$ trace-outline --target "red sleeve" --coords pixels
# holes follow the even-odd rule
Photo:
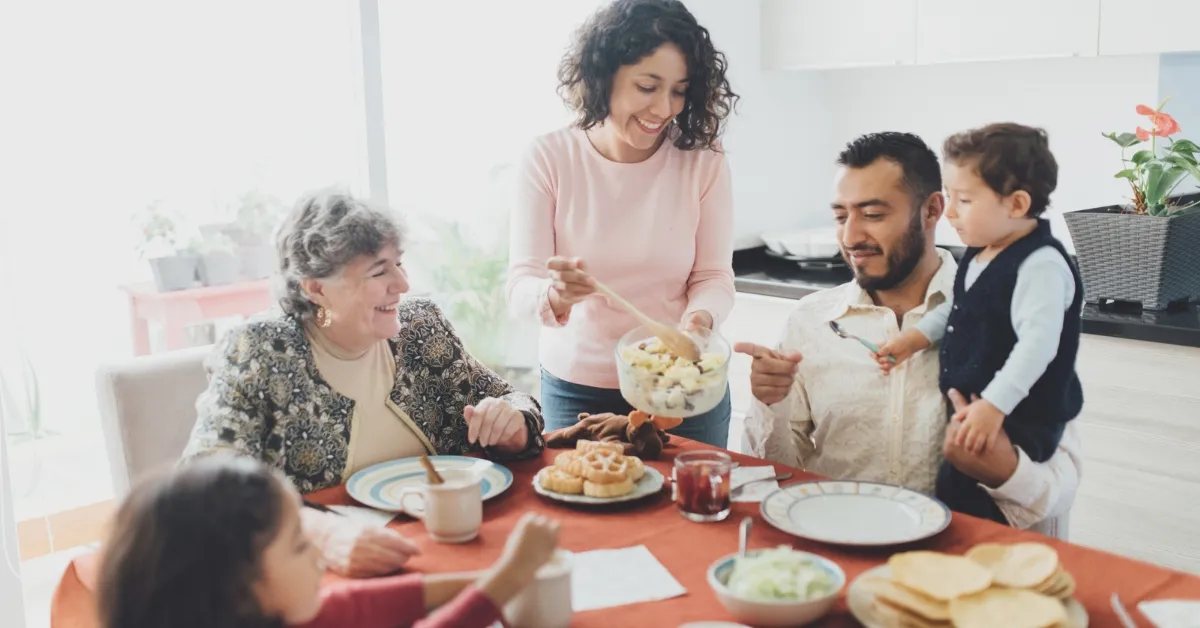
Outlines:
[[[503,619],[500,611],[493,601],[473,586],[465,589],[449,602],[437,609],[426,618],[417,621],[411,628],[488,628],[498,621],[507,626]]]
[[[345,626],[353,626],[357,628],[394,628],[398,626],[410,626],[425,615],[424,591],[422,574],[405,574],[383,578],[347,581],[325,590],[319,615],[299,628],[337,628]]]

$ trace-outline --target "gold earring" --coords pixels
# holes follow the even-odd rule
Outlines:
[[[330,326],[332,322],[332,317],[329,311],[323,307],[319,307],[317,313],[318,325],[322,328],[326,328]]]

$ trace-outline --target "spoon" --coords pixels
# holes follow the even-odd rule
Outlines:
[[[742,521],[739,527],[739,555],[742,559],[746,557],[749,538],[753,522],[753,517],[745,517]]]
[[[426,455],[420,455],[420,464],[424,467],[430,484],[443,484],[444,480],[440,474],[437,471]]]
[[[652,333],[659,338],[668,349],[677,356],[693,362],[699,361],[700,357],[699,349],[691,338],[679,330],[657,321],[645,314],[605,285],[593,277],[592,281],[596,289],[614,301],[637,319]]]
[[[837,335],[845,339],[854,339],[870,350],[875,353],[879,353],[879,347],[873,343],[865,339],[847,332],[835,321],[830,321],[829,326]],[[889,362],[896,363],[896,359],[890,355],[888,357]]]
[[[753,484],[759,482],[772,481],[783,481],[791,478],[793,474],[790,472],[784,472],[773,477],[761,478],[747,481],[733,488],[731,492],[731,498],[739,496],[747,485]]]

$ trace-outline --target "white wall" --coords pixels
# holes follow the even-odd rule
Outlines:
[[[740,245],[757,245],[753,238],[763,231],[829,224],[828,204],[834,170],[833,161],[846,142],[865,132],[895,130],[917,133],[940,155],[943,140],[954,132],[996,121],[1013,121],[1046,128],[1059,165],[1059,184],[1049,214],[1057,235],[1071,248],[1060,212],[1118,203],[1127,196],[1127,188],[1111,176],[1120,169],[1119,149],[1100,134],[1109,131],[1131,131],[1144,120],[1133,111],[1137,104],[1156,104],[1159,99],[1159,55],[1058,59],[820,71],[771,72],[761,69],[759,3],[718,0],[687,0],[688,6],[728,57],[733,87],[744,97],[727,131],[726,144],[733,173],[736,218],[735,229]],[[1200,71],[1200,55],[1164,55],[1164,92],[1173,90],[1172,108],[1186,132],[1189,119],[1200,126],[1200,83],[1187,79]],[[939,243],[960,244],[956,234],[944,223],[938,235]],[[1177,57],[1168,70],[1167,57]]]
[[[1200,142],[1200,116],[1200,53],[1175,53],[1161,55],[1159,80],[1158,99],[1153,103],[1145,103],[1154,106],[1170,97],[1164,110],[1175,118],[1180,125],[1181,135],[1176,137],[1183,137]],[[1198,181],[1181,184],[1177,191],[1181,193],[1199,188]]]
[[[759,2],[719,0],[687,0],[686,4],[702,25],[709,29],[715,46],[728,57],[731,86],[742,98],[726,132],[724,142],[732,173],[736,217],[735,232],[739,246],[755,246],[761,243],[756,236],[764,230],[829,223],[827,211],[835,153],[828,150],[831,126],[827,118],[824,77],[817,73],[769,72],[761,69]]]
[[[1070,239],[1058,213],[1117,203],[1129,190],[1112,175],[1120,169],[1119,148],[1100,134],[1109,131],[1131,131],[1144,120],[1133,111],[1137,103],[1156,104],[1159,79],[1159,58],[1155,55],[1061,59],[884,68],[827,72],[827,87],[834,114],[831,151],[859,134],[886,129],[917,133],[940,154],[943,139],[955,132],[994,121],[1012,121],[1046,128],[1059,166],[1058,190],[1051,196],[1052,216],[1056,234],[1067,243]],[[944,223],[938,241],[958,245],[957,235]]]

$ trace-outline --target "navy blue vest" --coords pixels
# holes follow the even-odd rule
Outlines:
[[[1000,252],[984,269],[969,290],[965,290],[965,277],[972,260],[981,249],[969,248],[959,264],[954,286],[954,302],[940,350],[941,371],[939,384],[943,394],[951,388],[959,390],[969,400],[972,394],[980,394],[1004,364],[1017,342],[1011,315],[1011,305],[1019,267],[1030,254],[1045,246],[1052,246],[1065,258],[1075,281],[1074,297],[1066,313],[1056,355],[1044,373],[1004,422],[1011,439],[1036,461],[1044,461],[1053,453],[1064,425],[1080,413],[1083,401],[1082,387],[1074,369],[1080,339],[1083,290],[1079,272],[1060,242],[1053,236],[1047,221],[1040,218],[1035,230]],[[1020,435],[1026,425],[1034,430],[1028,443]],[[1042,433],[1040,425],[1050,429],[1051,433]]]

